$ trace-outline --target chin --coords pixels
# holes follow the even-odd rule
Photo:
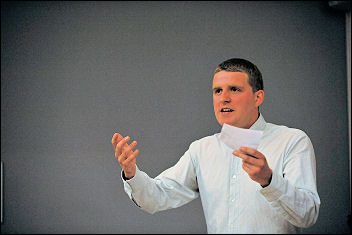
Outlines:
[[[219,117],[221,118],[217,118],[218,123],[219,123],[222,127],[224,123],[225,125],[225,123],[229,125],[235,126],[234,120],[229,119],[231,118],[227,118]]]

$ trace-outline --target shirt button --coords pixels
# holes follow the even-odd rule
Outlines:
[[[235,202],[235,199],[232,199],[231,202]]]
[[[236,179],[236,175],[233,175],[232,178],[235,179]]]

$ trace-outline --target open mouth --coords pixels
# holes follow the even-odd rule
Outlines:
[[[222,107],[221,112],[232,112],[235,111],[229,108],[223,108]]]

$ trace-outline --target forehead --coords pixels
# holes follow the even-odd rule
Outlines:
[[[222,71],[215,73],[213,80],[213,87],[230,85],[234,85],[243,86],[247,85],[249,86],[248,80],[248,76],[246,73],[242,72],[235,72]]]

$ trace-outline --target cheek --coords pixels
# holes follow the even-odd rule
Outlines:
[[[244,104],[245,100],[243,96],[235,96],[233,97],[232,98],[232,102],[237,106],[242,106],[240,105]]]
[[[253,100],[252,99],[251,97],[247,96],[243,95],[245,96],[237,96],[233,98],[233,102],[240,106],[247,106],[251,104]]]
[[[220,107],[220,103],[218,99],[214,98],[213,101],[213,110],[216,117],[219,115],[218,111]]]
[[[217,98],[215,97],[213,97],[213,106],[215,107],[219,105],[219,102]]]

